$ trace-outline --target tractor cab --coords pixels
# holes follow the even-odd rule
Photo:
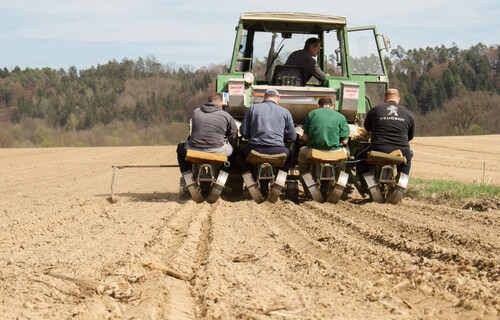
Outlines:
[[[242,13],[236,31],[236,37],[230,66],[227,74],[217,76],[217,91],[223,94],[225,106],[230,114],[237,119],[243,118],[246,109],[252,104],[261,102],[265,91],[271,87],[280,91],[280,105],[290,110],[296,125],[303,124],[309,112],[317,107],[317,100],[323,97],[331,98],[335,103],[336,109],[346,116],[349,123],[362,124],[363,115],[372,107],[383,101],[384,92],[388,87],[388,78],[381,52],[384,47],[388,50],[388,41],[385,36],[377,34],[374,26],[347,29],[345,17],[299,13],[250,12]],[[321,42],[320,52],[315,58],[319,67],[326,76],[324,81],[312,77],[308,80],[302,66],[285,64],[291,52],[303,49],[308,38],[318,38]]]

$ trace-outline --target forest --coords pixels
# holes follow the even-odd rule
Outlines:
[[[189,114],[199,106],[214,89],[217,75],[225,73],[228,66],[215,64],[197,69],[190,66],[178,66],[174,64],[162,64],[153,55],[135,60],[110,61],[106,64],[79,71],[72,66],[68,70],[47,68],[37,69],[16,67],[11,70],[0,67],[0,147],[32,147],[154,145],[173,144],[187,136]],[[418,136],[493,134],[500,132],[500,46],[486,46],[480,43],[468,49],[459,49],[456,45],[405,50],[402,46],[392,50],[385,58],[391,87],[399,88],[402,98],[401,103],[409,108],[415,116]]]

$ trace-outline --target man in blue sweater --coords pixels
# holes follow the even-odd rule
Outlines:
[[[276,154],[285,153],[287,156],[284,165],[281,169],[287,173],[291,166],[293,158],[293,154],[285,144],[296,140],[296,133],[292,117],[289,111],[285,108],[279,105],[280,98],[278,90],[273,89],[268,89],[264,95],[264,100],[262,103],[253,105],[247,110],[240,128],[240,134],[249,140],[248,144],[241,147],[240,154],[244,160],[252,150],[265,154]],[[254,172],[252,165],[245,163],[245,167],[246,171]]]

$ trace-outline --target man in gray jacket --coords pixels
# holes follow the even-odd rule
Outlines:
[[[280,99],[278,90],[272,89],[268,89],[264,95],[264,100],[262,103],[253,105],[247,110],[240,128],[240,134],[249,140],[249,144],[245,145],[240,149],[240,154],[244,160],[252,150],[265,154],[276,154],[285,153],[287,156],[285,163],[281,170],[287,172],[291,166],[293,158],[293,154],[285,145],[285,143],[296,141],[296,133],[293,121],[292,116],[288,110],[278,104]],[[245,167],[246,171],[251,171],[255,177],[254,167],[245,162]]]
[[[193,111],[191,118],[192,125],[191,128],[191,134],[187,141],[182,141],[178,144],[177,155],[181,173],[191,169],[191,164],[185,160],[186,154],[189,149],[206,152],[224,154],[228,156],[232,154],[237,142],[237,127],[233,118],[226,112],[222,108],[223,99],[221,93],[212,93],[209,97],[207,102],[200,107]]]

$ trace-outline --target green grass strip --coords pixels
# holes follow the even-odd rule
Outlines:
[[[410,178],[408,191],[409,191],[410,196],[419,197],[428,197],[432,195],[441,195],[445,194],[452,199],[459,200],[467,198],[482,198],[494,196],[500,197],[500,186],[496,185],[473,184],[469,184],[453,181],[433,180]]]

